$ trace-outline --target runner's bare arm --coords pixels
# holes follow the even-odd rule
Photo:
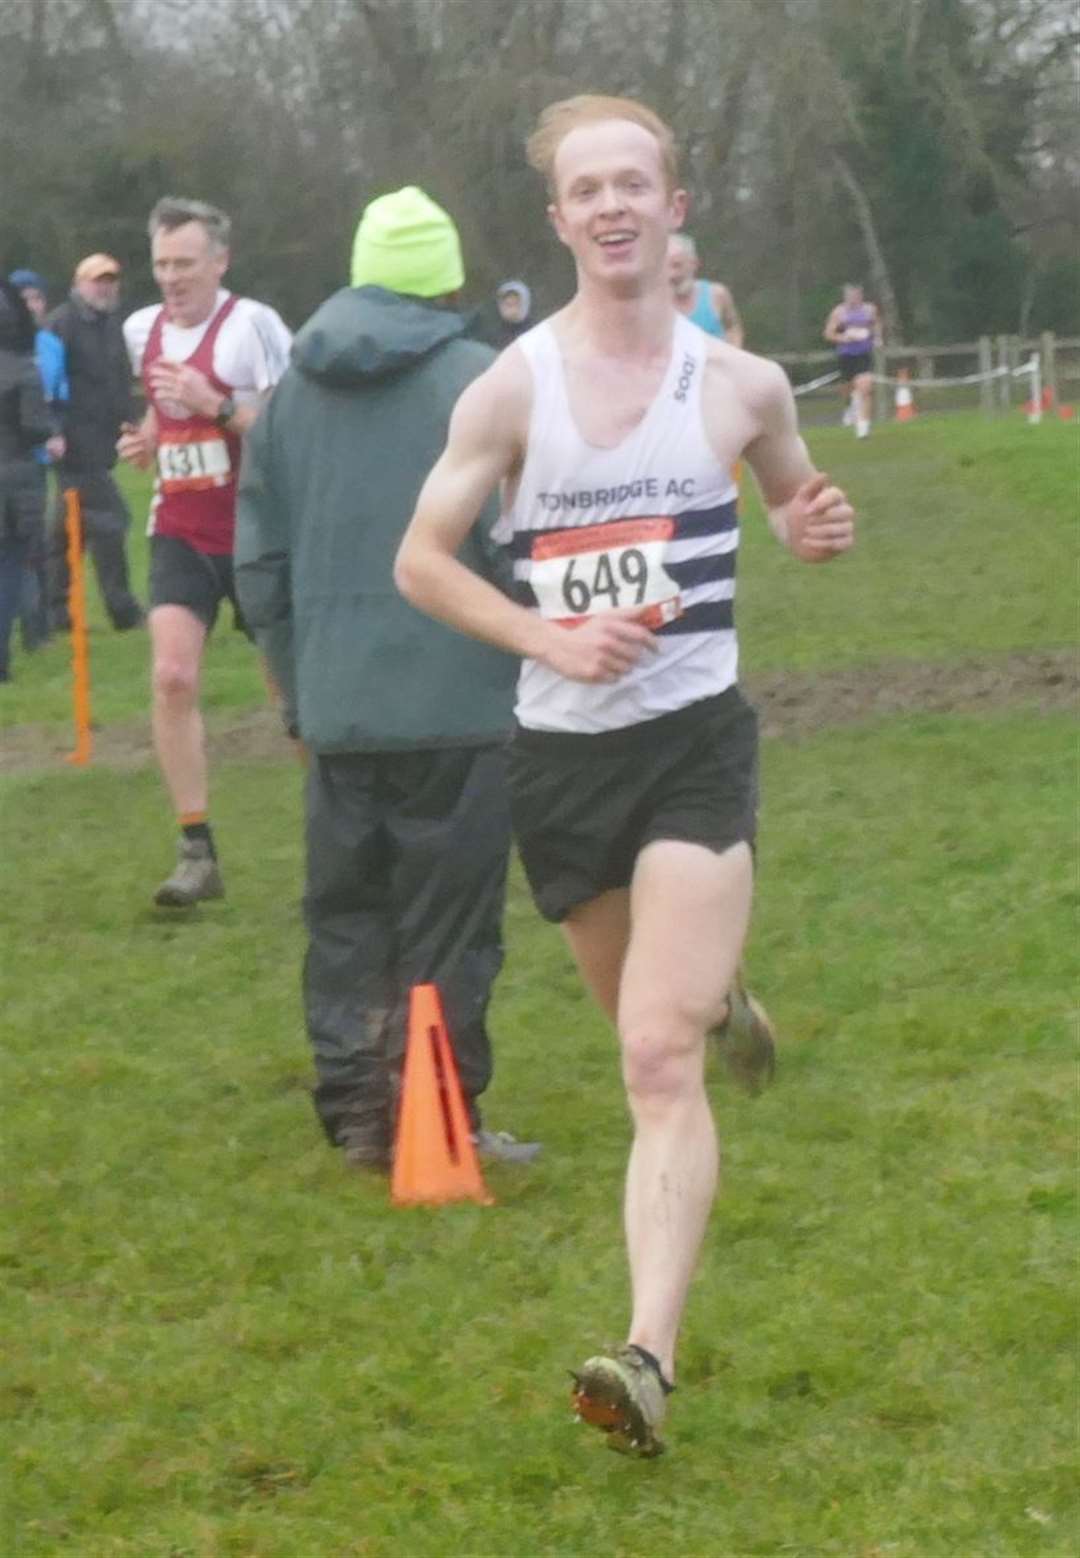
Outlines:
[[[459,561],[456,554],[490,495],[515,469],[521,457],[531,395],[529,372],[518,351],[509,351],[466,389],[454,410],[446,449],[425,483],[395,562],[395,583],[410,603],[461,632],[491,643],[515,655],[538,660],[568,678],[590,682],[612,681],[625,672],[655,640],[627,611],[593,617],[573,633],[515,603]]]
[[[725,339],[732,345],[742,349],[745,341],[745,333],[742,321],[730,290],[725,284],[715,283],[713,301],[714,307],[725,328]]]
[[[762,430],[744,452],[759,484],[773,531],[795,556],[806,562],[825,562],[853,546],[855,514],[844,493],[815,469],[799,431],[794,397],[785,373],[777,364],[761,363],[754,391]]]
[[[837,305],[829,314],[823,332],[823,338],[831,344],[838,344],[844,338],[844,330],[840,323],[842,312],[842,305]]]

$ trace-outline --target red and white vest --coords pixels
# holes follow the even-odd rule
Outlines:
[[[198,551],[210,555],[231,555],[233,548],[237,483],[242,438],[204,415],[188,413],[175,402],[158,397],[151,388],[150,367],[163,356],[162,338],[166,312],[161,308],[154,320],[143,356],[142,375],[148,403],[154,407],[158,430],[157,462],[158,480],[151,516],[151,533],[179,538]],[[238,300],[231,294],[214,316],[194,352],[186,360],[186,364],[201,371],[214,387],[226,396],[233,391],[214,371],[214,349],[218,334]]]

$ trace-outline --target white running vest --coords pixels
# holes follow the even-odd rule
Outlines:
[[[552,325],[545,322],[518,338],[533,377],[533,402],[525,461],[513,503],[504,509],[494,534],[511,552],[518,601],[564,623],[621,607],[641,606],[658,637],[658,653],[645,655],[613,685],[571,682],[534,660],[522,662],[515,715],[522,726],[540,731],[595,733],[635,725],[720,693],[737,680],[737,645],[733,617],[738,532],[736,487],[709,445],[700,408],[708,338],[684,317],[676,316],[672,356],[662,387],[639,425],[613,450],[587,444],[572,419],[561,355]]]

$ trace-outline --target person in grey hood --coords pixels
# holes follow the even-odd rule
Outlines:
[[[283,697],[286,726],[307,751],[304,1006],[316,1073],[315,1108],[329,1140],[353,1167],[389,1168],[411,986],[431,982],[439,987],[480,1154],[512,1161],[531,1160],[540,1147],[482,1127],[477,1103],[493,1072],[486,1008],[502,959],[501,930],[510,839],[504,760],[518,663],[501,652],[455,635],[406,604],[393,585],[392,562],[421,487],[442,446],[456,398],[493,360],[489,348],[464,338],[464,321],[451,305],[464,281],[459,238],[450,217],[419,189],[409,187],[371,202],[361,217],[353,248],[351,284],[324,303],[296,337],[290,367],[248,437],[240,478],[234,562],[239,601]],[[489,537],[492,512],[463,560],[492,582],[503,580],[501,553]]]

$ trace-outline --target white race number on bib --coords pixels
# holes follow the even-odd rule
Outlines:
[[[642,517],[538,535],[532,544],[529,580],[543,617],[569,623],[621,608],[641,608],[643,624],[654,628],[679,616],[682,611],[678,586],[664,568],[665,547],[675,531],[675,521],[669,517]]]
[[[189,438],[168,435],[157,445],[158,470],[162,490],[166,493],[201,490],[225,485],[231,475],[231,462],[229,448],[224,435],[201,428]]]

